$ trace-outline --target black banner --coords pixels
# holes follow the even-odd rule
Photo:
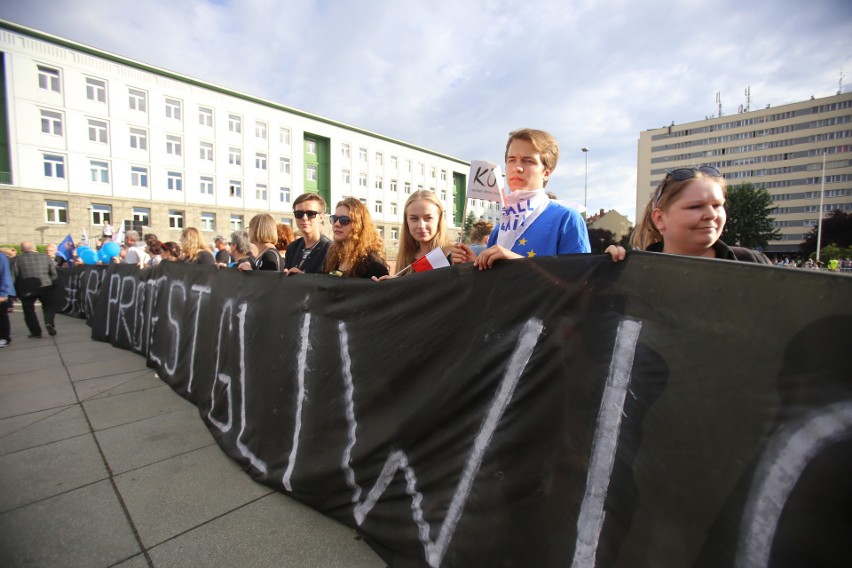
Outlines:
[[[257,479],[359,530],[393,566],[751,566],[852,565],[852,375],[847,353],[852,335],[852,282],[850,278],[723,261],[635,253],[619,264],[603,256],[584,255],[505,262],[484,273],[467,266],[432,271],[381,283],[319,275],[286,276],[167,263],[142,271],[126,266],[61,270],[61,307],[90,321],[93,338],[143,354],[164,381],[194,404],[223,449]]]

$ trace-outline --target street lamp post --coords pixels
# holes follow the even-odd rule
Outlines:
[[[588,155],[589,149],[586,147],[582,147],[581,149],[584,154],[585,160],[585,169],[584,192],[584,207],[587,208],[587,193],[588,171]]]

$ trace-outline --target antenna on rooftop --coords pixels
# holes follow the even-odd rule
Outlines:
[[[717,117],[722,117],[723,115],[721,97],[721,92],[717,92],[716,95],[717,113]]]
[[[838,95],[842,94],[842,90],[843,78],[844,80],[846,74],[843,68],[844,67],[841,67],[839,73],[838,85],[838,89],[836,94]]]
[[[744,112],[749,112],[751,103],[750,88],[750,86],[747,86],[744,92],[746,99],[744,110]]]

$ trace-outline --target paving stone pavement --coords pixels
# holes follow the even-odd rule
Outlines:
[[[158,379],[141,356],[90,339],[90,330],[83,320],[57,315],[58,336],[29,340],[19,304],[11,315],[13,343],[0,350],[0,567],[39,566],[123,567],[265,566],[288,567],[382,567],[386,564],[358,537],[355,531],[261,484],[256,483],[219,449],[195,408]]]

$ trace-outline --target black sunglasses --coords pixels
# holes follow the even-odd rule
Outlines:
[[[677,181],[682,181],[694,178],[698,172],[713,177],[723,177],[723,174],[716,168],[712,166],[701,166],[697,168],[679,168],[667,172],[666,176],[656,189],[653,200],[656,206],[659,202],[668,183],[669,179],[673,179]]]
[[[297,219],[301,219],[306,216],[310,219],[314,219],[320,212],[309,210],[295,210],[294,215]]]
[[[343,226],[348,226],[351,222],[351,217],[344,215],[339,216],[337,215],[330,215],[330,219],[333,224],[339,222]]]
[[[680,181],[686,180],[695,177],[697,172],[703,173],[712,177],[723,177],[720,171],[716,168],[712,166],[701,166],[697,168],[679,168],[670,171],[666,174],[674,179]]]

